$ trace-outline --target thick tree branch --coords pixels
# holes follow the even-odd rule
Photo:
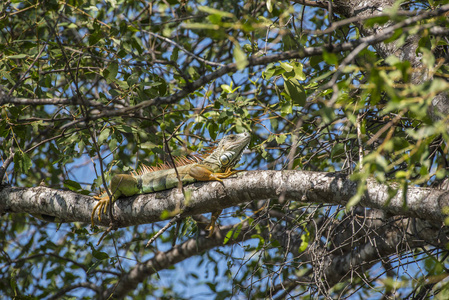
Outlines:
[[[82,103],[80,100],[74,97],[75,98],[20,98],[9,96],[4,95],[0,95],[0,105],[7,104],[7,103],[19,105],[77,105]],[[93,101],[89,101],[88,103],[90,106],[107,109],[108,107],[103,105],[102,103]]]
[[[321,203],[346,205],[351,197],[357,193],[357,183],[349,180],[348,176],[341,174],[318,172],[294,171],[250,171],[240,173],[232,178],[226,179],[223,183],[215,182],[197,183],[187,186],[192,192],[191,200],[185,215],[191,215],[200,214],[226,208],[250,201],[282,197],[286,200],[310,203]],[[367,190],[359,203],[361,206],[381,209],[389,214],[415,217],[431,221],[438,227],[443,223],[446,216],[442,212],[443,208],[449,206],[449,191],[426,188],[408,187],[405,196],[402,190],[393,184],[389,186],[378,183],[371,178],[367,183]],[[95,202],[91,197],[67,191],[56,190],[44,187],[24,188],[4,187],[0,192],[0,207],[6,212],[23,212],[55,216],[63,220],[89,222],[91,213]],[[177,208],[178,198],[182,196],[176,188],[161,192],[120,199],[114,203],[114,209],[117,226],[122,227],[160,221],[161,214],[165,211],[173,211]],[[109,225],[110,219],[104,215],[98,224],[105,226]],[[398,189],[397,195],[390,199],[391,189]]]
[[[323,8],[326,9],[328,8],[327,1],[320,1],[302,0],[291,0],[292,2],[306,6],[315,7]]]

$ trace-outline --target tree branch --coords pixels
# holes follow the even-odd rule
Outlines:
[[[438,242],[443,249],[448,241],[447,232],[435,233],[430,233],[424,228],[429,228],[428,224],[423,227],[417,225],[416,221],[422,225],[427,222],[405,218],[397,218],[393,222],[386,220],[375,222],[377,229],[368,228],[371,234],[366,234],[364,240],[353,241],[352,247],[345,248],[344,252],[335,250],[342,249],[332,247],[328,248],[325,244],[321,243],[321,236],[316,236],[312,238],[315,242],[310,244],[306,250],[299,251],[302,241],[298,233],[278,224],[272,224],[265,219],[256,223],[267,229],[260,232],[253,221],[251,227],[247,221],[241,223],[240,233],[237,237],[229,239],[225,245],[230,246],[240,242],[252,239],[254,234],[262,235],[268,244],[275,240],[279,241],[285,252],[292,253],[299,264],[313,264],[314,273],[302,277],[301,281],[308,284],[322,284],[327,289],[344,280],[353,272],[362,272],[377,263],[380,259],[399,254],[406,249],[414,249]],[[145,262],[139,263],[120,279],[117,285],[103,292],[102,298],[107,300],[112,294],[114,298],[122,299],[148,277],[177,263],[211,249],[223,245],[224,237],[231,231],[235,229],[237,225],[229,225],[217,230],[210,239],[203,236],[192,238],[183,243],[165,252],[159,252]],[[356,235],[357,228],[347,227],[339,227],[342,234]]]
[[[302,0],[291,0],[292,2],[306,6],[315,7],[323,8],[326,9],[328,8],[327,1],[320,1]]]
[[[198,237],[197,239],[191,239],[179,245],[177,245],[171,249],[165,252],[157,252],[154,257],[142,263],[139,263],[124,276],[120,280],[116,286],[103,292],[102,299],[108,299],[113,293],[113,297],[120,299],[125,297],[128,293],[136,288],[139,283],[149,276],[156,273],[188,258],[213,248],[223,245],[223,240],[229,230],[234,230],[234,225],[230,225],[218,230],[216,230],[211,238],[206,238],[206,235]],[[235,239],[231,239],[226,245],[232,245],[251,238],[252,234],[248,234],[252,231],[252,227],[249,227],[247,222],[245,222],[241,229],[239,236]]]
[[[282,194],[285,200],[309,203],[322,203],[344,205],[357,193],[357,183],[350,180],[347,175],[321,172],[291,171],[251,171],[240,173],[221,182],[199,182],[186,187],[193,192],[189,204],[188,215],[196,215],[230,207],[255,200],[279,198]],[[367,184],[367,191],[358,204],[362,206],[381,209],[389,214],[420,218],[432,222],[438,227],[443,223],[446,216],[442,213],[442,209],[449,205],[449,191],[415,187],[408,187],[406,194],[397,186],[393,184],[389,186],[377,183],[374,179],[368,179]],[[95,201],[90,197],[68,191],[55,190],[45,187],[26,188],[4,187],[0,192],[0,207],[6,212],[23,212],[55,216],[66,221],[79,221],[88,223]],[[157,222],[164,211],[173,211],[178,208],[178,198],[182,196],[176,188],[164,191],[121,199],[114,202],[114,210],[118,227]],[[96,223],[105,226],[110,222],[108,216],[103,216],[101,221]],[[391,189],[398,189],[397,195],[390,199]]]

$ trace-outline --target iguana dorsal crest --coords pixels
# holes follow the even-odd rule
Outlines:
[[[139,176],[152,172],[154,172],[162,170],[171,169],[183,166],[190,164],[197,163],[201,162],[203,159],[202,155],[196,154],[194,154],[194,155],[173,157],[174,161],[174,166],[172,163],[168,162],[163,163],[159,163],[155,166],[148,166],[142,163],[140,167],[137,171],[133,171],[132,170],[131,175],[135,176]]]

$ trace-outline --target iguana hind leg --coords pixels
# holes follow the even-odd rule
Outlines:
[[[206,228],[209,232],[208,236],[206,237],[210,238],[213,235],[216,223],[217,220],[222,211],[223,210],[213,211],[212,214],[211,219],[209,224]]]
[[[101,221],[101,214],[102,208],[105,215],[107,212],[107,208],[110,202],[112,202],[106,192],[104,192],[97,196],[92,197],[97,200],[99,200],[98,201],[94,207],[92,212],[91,219],[92,226],[94,226],[94,219],[96,210],[98,209],[98,220]]]
[[[102,209],[104,214],[107,214],[107,209],[110,204],[122,195],[127,196],[131,196],[139,193],[137,179],[131,175],[125,174],[117,174],[112,177],[110,186],[112,193],[111,200],[106,192],[94,197],[99,202],[94,206],[91,217],[92,226],[94,226],[94,219],[96,210],[98,209],[98,220],[101,221],[101,215]]]

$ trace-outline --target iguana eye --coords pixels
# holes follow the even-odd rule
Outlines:
[[[231,154],[229,153],[225,153],[220,156],[220,163],[221,161],[222,165],[226,165],[230,163],[231,159]]]

